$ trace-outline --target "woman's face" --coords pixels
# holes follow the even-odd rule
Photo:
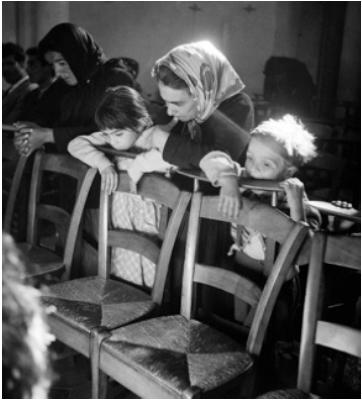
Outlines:
[[[45,54],[45,59],[46,57],[47,62],[53,65],[56,76],[64,80],[67,85],[73,86],[77,85],[78,81],[76,77],[72,71],[67,61],[66,61],[61,53],[54,51],[50,51]]]
[[[167,107],[167,112],[169,116],[175,117],[179,120],[184,122],[189,121],[195,118],[197,114],[197,106],[195,101],[190,94],[187,89],[175,89],[165,85],[159,81],[158,84],[160,95],[165,102]]]

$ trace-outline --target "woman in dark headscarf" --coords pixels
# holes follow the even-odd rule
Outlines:
[[[104,53],[94,40],[91,35],[82,28],[70,23],[62,23],[54,27],[39,43],[39,50],[45,57],[47,61],[53,64],[57,76],[62,79],[68,85],[72,87],[61,103],[60,114],[57,121],[53,124],[53,128],[39,126],[35,124],[19,123],[19,132],[15,141],[16,146],[21,153],[26,154],[45,143],[54,143],[59,152],[66,152],[69,141],[78,135],[90,133],[97,130],[94,120],[95,110],[103,94],[108,87],[122,85],[133,86],[133,80],[121,59],[111,59],[106,61]]]

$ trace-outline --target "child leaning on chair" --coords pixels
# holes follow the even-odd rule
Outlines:
[[[239,178],[245,177],[249,178],[281,181],[280,186],[285,190],[278,193],[278,208],[290,213],[291,218],[296,221],[306,221],[313,229],[317,229],[320,224],[320,216],[318,211],[309,206],[303,183],[294,176],[300,166],[312,159],[316,153],[313,136],[291,114],[277,120],[271,119],[262,123],[251,132],[251,138],[247,152],[245,166],[241,167],[223,152],[215,151],[208,154],[200,161],[200,167],[214,186],[220,187],[219,204],[219,211],[231,217],[235,217],[242,206],[240,196]],[[234,271],[246,276],[269,275],[268,265],[264,264],[265,256],[265,241],[261,234],[244,227],[237,227],[232,223],[231,230],[231,235],[234,242],[230,249],[229,255],[234,255]],[[283,297],[288,296],[280,304],[280,309],[284,310],[283,302],[291,311],[282,311],[278,318],[283,321],[292,316],[298,293],[298,282],[291,279],[297,276],[298,267],[294,266],[288,273],[287,279],[290,283],[284,285],[284,292]],[[244,321],[248,311],[248,306],[240,300],[234,299],[234,318],[238,321]],[[244,189],[244,195],[252,196],[270,202],[270,197],[264,193],[249,190],[247,194]]]
[[[286,115],[278,120],[271,119],[262,123],[252,131],[244,168],[235,162],[225,153],[218,151],[208,153],[200,162],[200,167],[214,186],[220,186],[219,205],[219,211],[231,217],[236,216],[241,206],[240,198],[239,178],[249,178],[281,181],[280,185],[284,190],[278,197],[278,208],[288,208],[291,218],[296,221],[307,221],[311,227],[317,228],[319,224],[319,213],[309,206],[303,183],[294,176],[299,167],[311,160],[316,154],[313,135],[306,130],[303,125],[290,115]],[[244,228],[236,238],[235,230],[232,234],[235,242],[232,248],[237,251],[242,251],[252,258],[259,260],[264,260],[263,241],[257,233]]]
[[[168,172],[174,167],[162,159],[161,153],[153,144],[153,138],[159,130],[167,131],[170,126],[153,126],[142,96],[135,90],[126,86],[120,86],[107,90],[96,111],[95,119],[100,131],[89,135],[80,136],[72,140],[68,146],[69,153],[92,167],[98,168],[101,175],[101,187],[109,194],[116,190],[118,182],[118,170],[126,170],[135,185],[144,173],[153,171],[162,172]],[[158,232],[160,213],[160,207],[151,200],[141,198],[136,194],[116,192],[113,197],[112,206],[112,223],[115,228],[132,229],[156,236]],[[117,248],[112,250],[111,265],[111,273],[123,279],[147,287],[152,287],[155,274],[155,265],[149,260],[129,250]],[[134,159],[118,156],[111,160],[98,146],[109,145],[116,150],[127,150],[131,147],[141,151]]]
[[[163,161],[161,154],[153,145],[153,137],[159,129],[167,130],[167,127],[152,126],[152,121],[149,115],[142,97],[136,90],[127,86],[121,86],[108,89],[97,108],[95,115],[95,120],[100,131],[89,135],[78,136],[69,143],[68,148],[69,153],[87,164],[98,169],[102,178],[102,188],[111,193],[116,189],[118,181],[118,174],[115,167],[118,166],[118,170],[127,170],[133,182],[137,183],[143,173],[155,171],[164,172],[172,169],[172,165]],[[113,161],[102,151],[97,146],[108,145],[117,150],[127,150],[132,148],[144,151],[134,159],[122,157],[115,157]]]

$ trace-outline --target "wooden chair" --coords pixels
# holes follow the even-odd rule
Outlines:
[[[81,218],[90,187],[97,171],[68,155],[60,154],[48,154],[39,149],[35,155],[32,172],[28,211],[27,233],[26,242],[17,244],[27,258],[29,267],[27,274],[28,278],[37,281],[45,277],[56,275],[61,276],[65,279],[69,277],[76,246]],[[60,206],[46,203],[42,194],[44,190],[44,176],[45,172],[71,177],[78,183],[75,195],[76,199],[72,213],[65,210]],[[11,221],[14,209],[14,205],[27,157],[20,157],[13,183],[5,219],[5,230],[10,230]],[[53,239],[58,238],[53,246],[46,246],[40,224],[47,221],[56,228],[52,233]]]
[[[193,194],[189,221],[182,289],[181,314],[155,318],[129,325],[112,331],[112,335],[102,343],[100,350],[100,369],[140,397],[147,398],[165,398],[226,397],[230,386],[234,389],[242,383],[241,376],[250,377],[257,357],[260,353],[272,310],[283,281],[308,232],[307,226],[303,223],[296,223],[279,211],[267,205],[245,199],[237,220],[225,219],[217,210],[218,197],[204,197],[198,192]],[[201,239],[207,244],[207,238],[199,238],[200,218],[222,221],[233,222],[251,227],[276,240],[281,244],[281,249],[275,262],[273,270],[262,292],[251,282],[228,270],[196,263],[196,253]],[[197,293],[195,283],[209,285],[226,291],[257,307],[247,339],[246,345],[238,343],[224,334],[197,320],[192,318]],[[250,395],[252,385],[244,385],[243,392]]]
[[[317,345],[339,351],[361,359],[361,333],[359,329],[321,319],[323,299],[324,273],[332,265],[357,270],[360,274],[361,266],[361,242],[360,237],[355,237],[334,235],[323,232],[317,232],[313,238],[309,265],[303,319],[298,371],[297,388],[274,391],[266,393],[258,398],[315,398],[316,394],[312,394],[313,388],[313,379]]]
[[[4,215],[5,207],[8,203],[9,198],[14,175],[17,167],[18,166],[19,156],[17,153],[13,143],[13,132],[5,130],[3,125],[2,136],[2,189],[3,211],[3,217]]]
[[[20,185],[22,181],[24,173],[28,160],[29,156],[20,156],[17,162],[14,174],[11,178],[6,178],[7,182],[5,184],[3,176],[3,185],[10,187],[10,189],[4,193],[4,186],[3,187],[3,201],[4,199],[4,194],[7,199],[5,212],[4,217],[3,231],[13,234],[13,222],[15,210],[16,203],[18,199]]]
[[[64,282],[51,286],[43,297],[44,304],[48,306],[55,306],[56,310],[49,317],[49,324],[56,338],[78,352],[91,359],[93,381],[93,397],[98,398],[98,350],[100,342],[107,336],[108,330],[151,316],[160,311],[172,252],[180,226],[191,198],[191,194],[180,190],[166,178],[155,174],[146,174],[138,184],[138,193],[145,198],[153,200],[162,205],[161,211],[173,210],[168,219],[164,211],[160,223],[160,236],[157,240],[149,235],[139,232],[111,228],[109,220],[110,196],[105,192],[101,192],[98,263],[98,275]],[[142,288],[110,278],[110,249],[115,247],[125,248],[141,254],[156,264],[156,275],[151,295]],[[117,192],[130,192],[130,182],[127,174],[122,171]],[[106,387],[102,386],[103,392]]]

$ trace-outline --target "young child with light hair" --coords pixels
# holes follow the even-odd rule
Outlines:
[[[280,181],[280,185],[284,190],[278,193],[278,208],[288,212],[294,221],[305,221],[313,228],[317,229],[321,221],[318,211],[309,206],[303,183],[294,176],[300,166],[310,161],[316,154],[313,135],[295,118],[289,114],[279,119],[270,119],[257,126],[251,133],[251,138],[246,156],[245,166],[242,167],[231,159],[226,153],[215,151],[208,154],[201,160],[200,167],[214,186],[220,187],[219,204],[219,211],[230,217],[236,217],[241,206],[240,193],[244,191],[239,185],[239,178],[248,178]],[[229,255],[233,255],[238,269],[242,274],[245,269],[248,269],[268,276],[269,272],[264,264],[265,254],[265,242],[261,234],[246,227],[238,228],[232,224],[231,233],[234,243],[231,247]],[[251,195],[270,202],[270,196],[254,191]],[[291,279],[297,271],[292,269],[286,279]],[[250,194],[250,190],[244,195]]]
[[[109,194],[116,190],[118,184],[119,170],[126,170],[134,185],[134,192],[137,183],[144,173],[154,171],[168,173],[174,166],[164,161],[161,152],[153,145],[153,135],[161,130],[166,134],[165,130],[171,129],[167,126],[153,126],[143,98],[136,90],[127,86],[119,86],[107,90],[96,111],[95,119],[100,131],[87,135],[79,136],[71,141],[68,146],[68,150],[71,155],[89,165],[98,169],[101,175],[101,188]],[[160,207],[149,199],[144,199],[135,193],[119,193],[114,193],[112,205],[112,223],[115,228],[132,229],[156,236],[158,232],[160,213]],[[114,275],[142,286],[152,287],[155,274],[155,265],[149,260],[131,251],[119,248],[112,251],[111,271]],[[113,157],[101,150],[100,146],[109,146],[113,149],[125,151],[132,148],[137,154],[135,158],[130,158],[119,156]]]

